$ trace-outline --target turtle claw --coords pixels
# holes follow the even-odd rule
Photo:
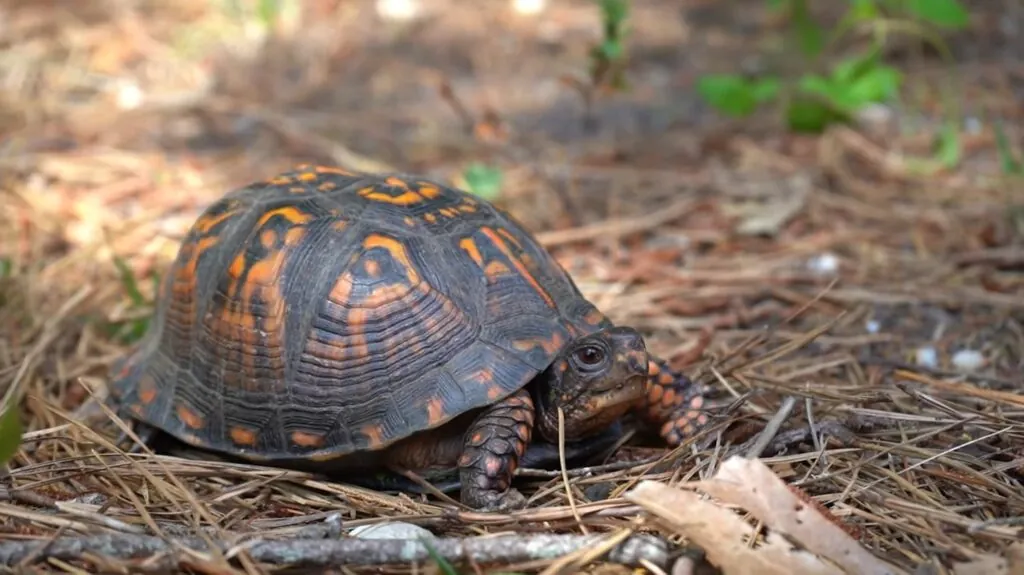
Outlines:
[[[506,492],[488,491],[477,491],[463,495],[463,502],[476,509],[483,512],[497,512],[501,513],[514,511],[522,509],[527,506],[527,499],[521,492],[514,488],[509,488]]]

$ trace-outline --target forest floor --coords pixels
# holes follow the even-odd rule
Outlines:
[[[179,571],[216,574],[283,572],[306,560],[305,572],[430,572],[438,565],[400,543],[352,535],[351,529],[397,523],[429,529],[438,552],[460,562],[459,572],[689,572],[705,558],[733,573],[758,564],[762,572],[1007,573],[1023,569],[1024,469],[1024,181],[1002,174],[992,121],[1001,122],[1011,142],[1024,143],[1024,55],[1007,28],[1024,33],[1024,14],[987,2],[968,31],[952,39],[956,66],[913,53],[895,54],[911,82],[904,108],[889,108],[889,123],[836,127],[819,136],[790,134],[770,115],[725,121],[698,98],[693,84],[701,74],[767,65],[758,56],[779,32],[762,3],[658,0],[635,4],[630,20],[628,91],[600,94],[588,108],[575,84],[586,78],[589,48],[601,38],[599,14],[590,0],[559,0],[539,16],[518,15],[503,1],[436,0],[414,21],[383,21],[368,1],[309,1],[300,16],[264,36],[253,19],[240,23],[215,3],[9,2],[0,8],[0,385],[20,406],[24,442],[0,479],[0,565],[51,572]],[[627,446],[605,467],[568,471],[520,470],[519,487],[531,497],[529,509],[510,513],[478,513],[433,496],[376,492],[310,474],[153,454],[127,455],[69,415],[91,393],[103,395],[110,365],[135,342],[152,308],[154,277],[164,272],[186,230],[205,207],[228,190],[304,162],[419,173],[462,186],[473,164],[500,168],[502,203],[566,266],[586,296],[615,321],[644,330],[649,348],[713,390],[712,425],[680,449]],[[941,123],[941,85],[955,76],[964,120],[962,162],[953,170],[922,171],[912,158],[928,156]]]

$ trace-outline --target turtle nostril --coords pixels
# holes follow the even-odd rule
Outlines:
[[[637,373],[645,373],[647,370],[647,358],[646,354],[633,352],[628,355],[627,362],[630,370]]]

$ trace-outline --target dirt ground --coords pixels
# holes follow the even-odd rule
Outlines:
[[[867,553],[863,573],[1024,573],[1024,272],[1024,181],[1001,174],[992,123],[1000,122],[1019,154],[1024,144],[1024,10],[1013,2],[971,2],[972,28],[949,38],[957,64],[898,45],[889,56],[909,73],[910,88],[885,125],[837,127],[818,137],[789,134],[769,115],[726,121],[699,100],[693,86],[700,74],[779,66],[768,54],[781,25],[755,1],[649,0],[631,8],[627,92],[599,94],[589,107],[575,83],[586,77],[588,51],[601,37],[599,14],[590,0],[552,0],[541,15],[521,15],[501,0],[423,0],[423,13],[407,22],[381,18],[370,1],[311,1],[267,36],[214,2],[6,2],[0,11],[0,386],[19,401],[26,434],[0,485],[0,565],[49,572],[429,572],[433,564],[363,566],[390,547],[347,548],[345,565],[324,566],[325,544],[358,527],[400,520],[444,538],[504,533],[524,540],[546,532],[594,536],[603,550],[640,531],[671,542],[673,557],[645,564],[573,552],[565,559],[507,550],[496,563],[505,572],[684,572],[698,547],[712,560],[732,543],[792,568],[804,556],[765,534],[780,532],[813,555],[831,555],[786,527],[785,497],[811,503],[816,520]],[[531,508],[508,514],[479,514],[428,496],[376,492],[297,472],[189,460],[169,455],[127,456],[67,415],[91,393],[103,393],[109,366],[129,347],[151,311],[152,288],[200,211],[228,190],[304,162],[424,174],[454,184],[473,161],[501,167],[504,182],[498,200],[538,236],[609,318],[644,330],[649,348],[711,389],[713,423],[691,443],[673,452],[653,445],[624,447],[619,464],[587,471],[520,473]],[[759,547],[683,514],[694,482],[710,482],[732,455],[754,455],[790,487],[763,515],[716,509],[766,537]],[[954,77],[964,119],[962,166],[923,175],[909,157],[928,153],[941,121],[939,86]],[[206,535],[231,552],[179,551],[159,537],[193,542]],[[235,545],[257,533],[284,546],[243,549]],[[643,478],[672,491],[656,497],[633,494]]]

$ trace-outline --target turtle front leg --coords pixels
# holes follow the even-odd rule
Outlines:
[[[505,511],[522,508],[526,503],[526,498],[511,486],[514,473],[530,442],[535,419],[534,402],[528,391],[523,389],[485,409],[469,427],[465,433],[463,450],[458,462],[461,485],[461,502],[477,509],[492,511]]]
[[[643,418],[659,430],[659,434],[670,446],[676,446],[695,434],[708,423],[708,417],[703,410],[705,401],[700,388],[687,377],[671,368],[665,361],[652,357],[648,364],[648,376],[645,396],[641,399],[638,411]]]

